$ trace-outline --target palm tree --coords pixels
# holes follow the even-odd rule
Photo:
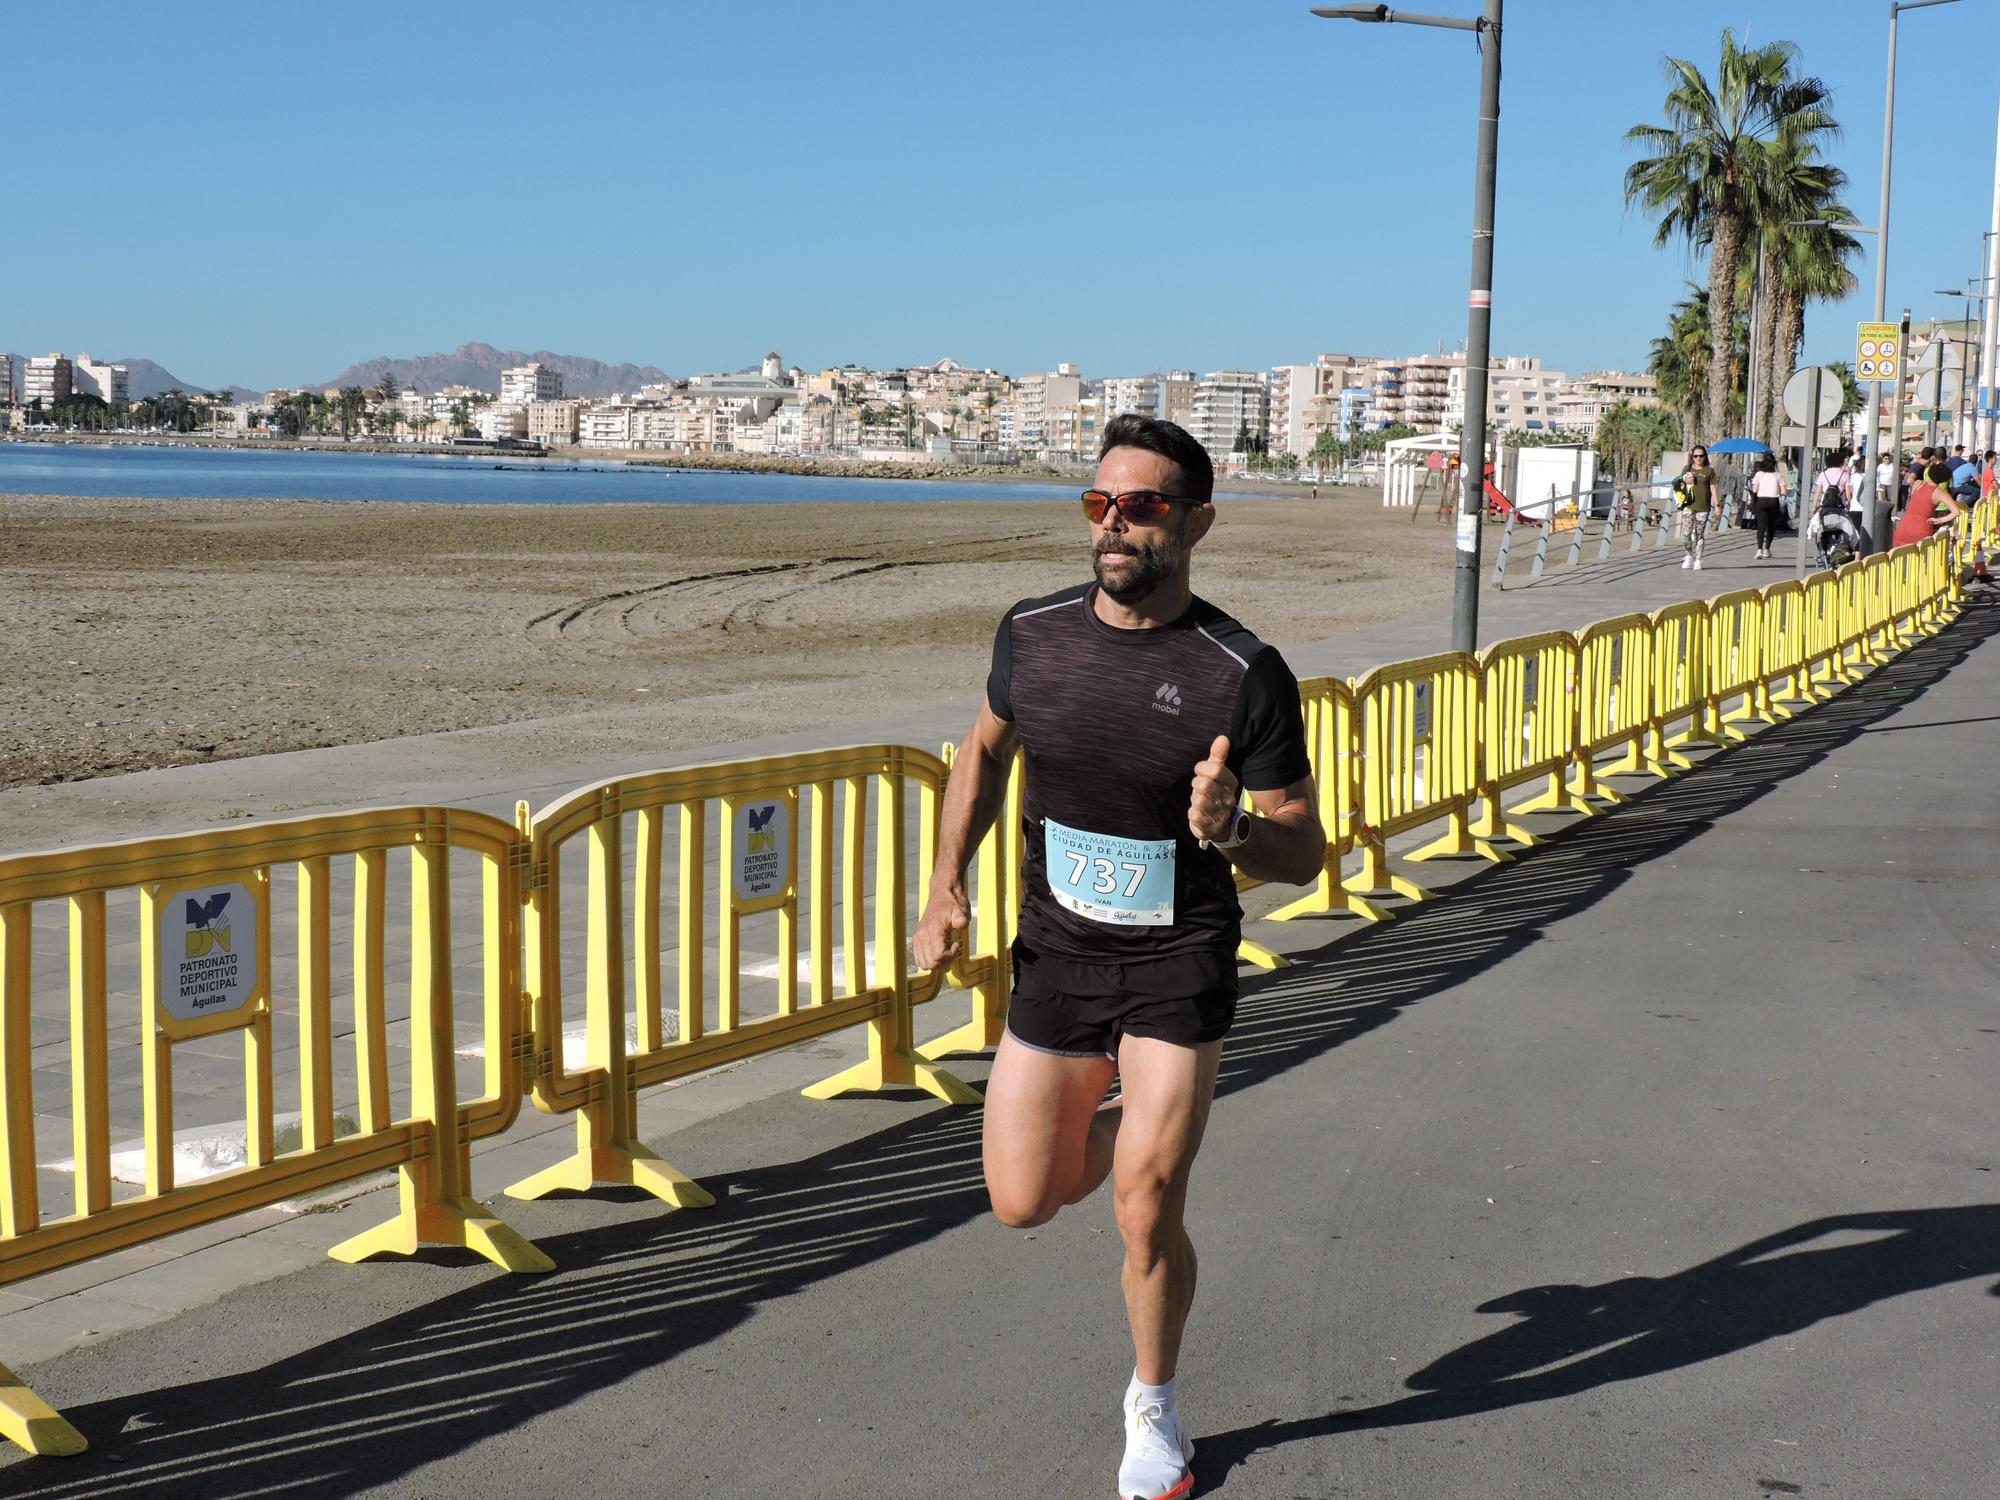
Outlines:
[[[1632,126],[1626,138],[1653,153],[1630,165],[1624,178],[1625,198],[1657,216],[1656,245],[1664,246],[1677,238],[1708,249],[1709,359],[1695,414],[1697,432],[1720,426],[1726,416],[1740,265],[1747,230],[1753,226],[1768,165],[1768,144],[1782,136],[1802,149],[1838,131],[1827,107],[1829,91],[1819,79],[1793,76],[1799,50],[1790,42],[1774,42],[1750,51],[1738,46],[1733,30],[1725,28],[1714,86],[1694,62],[1669,56],[1662,64],[1668,88],[1664,106],[1666,124]]]
[[[1810,302],[1840,300],[1855,290],[1859,282],[1849,263],[1861,251],[1858,240],[1839,225],[1855,223],[1852,213],[1837,198],[1829,198],[1812,216],[1829,222],[1824,224],[1787,226],[1778,239],[1773,281],[1767,284],[1767,300],[1775,306],[1775,325],[1767,390],[1770,431],[1775,431],[1782,418],[1782,391],[1797,367],[1806,310]]]
[[[1647,368],[1656,381],[1660,401],[1679,416],[1683,447],[1695,441],[1700,430],[1704,388],[1708,377],[1710,338],[1707,291],[1690,286],[1690,294],[1671,309],[1667,334],[1652,341]]]

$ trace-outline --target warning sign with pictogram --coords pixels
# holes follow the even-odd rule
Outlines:
[[[1894,382],[1902,353],[1899,324],[1884,322],[1862,322],[1858,324],[1856,352],[1853,368],[1858,381]]]

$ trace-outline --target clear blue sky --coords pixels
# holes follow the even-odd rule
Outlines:
[[[1019,371],[1073,358],[1091,375],[1303,361],[1321,350],[1411,354],[1463,336],[1477,74],[1471,39],[1449,32],[1314,20],[1304,0],[1018,0],[1014,3],[518,4],[405,6],[32,6],[8,16],[7,230],[0,240],[0,349],[151,357],[197,385],[323,380],[357,359],[445,350],[467,340],[656,364],[674,373],[744,366],[771,344],[799,363],[906,364],[943,356]],[[1703,272],[1683,249],[1653,250],[1651,226],[1621,205],[1626,127],[1660,119],[1664,52],[1713,63],[1720,29],[1794,40],[1835,93],[1852,207],[1864,224],[1877,219],[1885,0],[1512,0],[1507,20],[1493,344],[1570,369],[1639,365],[1683,279]],[[1903,16],[1890,300],[1927,317],[1953,306],[1932,293],[1973,276],[1988,215],[2000,73],[2000,0],[1963,0]],[[1861,298],[1811,316],[1808,356],[1842,358],[1874,277],[1870,240]],[[1478,0],[1419,0],[1419,9],[1473,11]]]

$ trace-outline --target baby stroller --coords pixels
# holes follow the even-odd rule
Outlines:
[[[1837,491],[1828,491],[1823,497],[1808,526],[1808,538],[1813,544],[1822,567],[1834,569],[1860,555],[1859,533],[1848,513],[1844,495]]]

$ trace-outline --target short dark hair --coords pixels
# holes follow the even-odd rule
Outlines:
[[[1759,457],[1757,467],[1760,472],[1774,472],[1777,467],[1777,460],[1775,455],[1767,452]]]
[[[1105,428],[1099,452],[1100,460],[1113,449],[1123,447],[1138,448],[1167,458],[1181,472],[1186,499],[1206,502],[1212,499],[1214,479],[1212,462],[1205,448],[1184,429],[1175,423],[1129,412],[1118,415]]]

